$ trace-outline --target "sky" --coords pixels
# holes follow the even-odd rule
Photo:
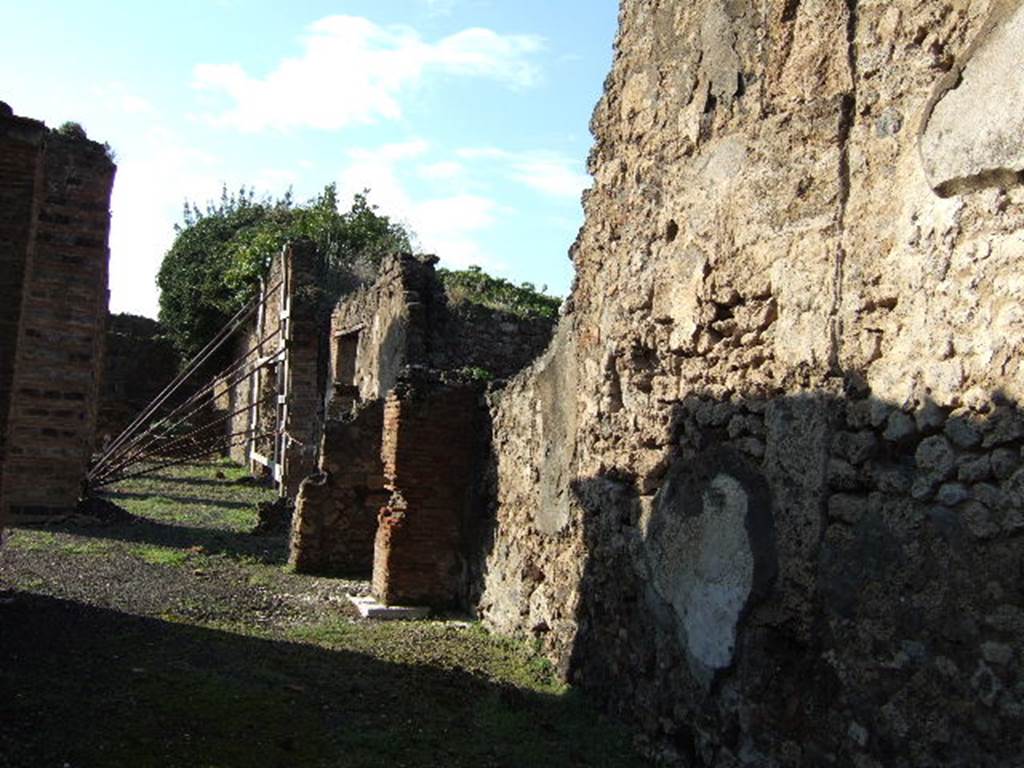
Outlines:
[[[329,183],[336,183],[344,208],[354,193],[369,188],[371,203],[412,230],[422,251],[436,254],[450,269],[474,265],[517,282],[527,281],[563,297],[569,290],[573,271],[567,253],[583,220],[580,195],[590,182],[584,165],[593,140],[587,126],[611,63],[617,0],[266,0],[214,0],[74,2],[0,2],[0,97],[18,113],[56,127],[66,121],[78,121],[94,140],[111,144],[119,164],[111,204],[111,311],[157,316],[158,298],[155,276],[188,200],[202,205],[244,185],[277,198],[291,188],[296,201],[311,199]]]

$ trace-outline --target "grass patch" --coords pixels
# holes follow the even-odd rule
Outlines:
[[[56,548],[58,541],[56,535],[48,532],[20,529],[12,532],[6,546],[13,550],[28,552],[51,550]]]
[[[64,533],[60,533],[31,529],[19,529],[14,531],[7,545],[13,550],[25,552],[46,552],[55,554],[74,555],[87,555],[98,556],[108,554],[116,545],[112,542],[102,539],[96,539]]]
[[[320,622],[294,626],[285,631],[290,639],[332,649],[361,653],[383,661],[407,665],[425,665],[437,668],[465,671],[485,679],[542,693],[562,694],[566,689],[548,660],[524,644],[513,639],[492,635],[478,622],[368,622],[342,618],[332,618]]]
[[[182,550],[156,546],[135,545],[132,549],[133,554],[144,561],[153,565],[172,566],[172,567],[183,566],[189,559],[191,553]]]
[[[273,490],[236,481],[245,471],[220,462],[166,470],[119,484],[115,501],[137,517],[131,522],[63,532],[19,528],[12,536],[10,566],[0,560],[0,578],[22,591],[19,617],[0,633],[0,658],[18,658],[18,664],[0,665],[0,763],[15,766],[51,765],[261,767],[295,766],[533,768],[537,766],[641,766],[625,729],[601,719],[582,696],[564,684],[536,647],[492,634],[477,622],[368,622],[356,619],[339,600],[344,583],[292,574],[283,564],[287,536],[250,536],[257,501],[273,499]]]

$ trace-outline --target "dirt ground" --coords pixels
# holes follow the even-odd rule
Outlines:
[[[358,619],[345,595],[367,591],[365,581],[305,577],[287,572],[285,535],[255,536],[256,504],[272,497],[230,464],[209,462],[123,483],[108,495],[131,515],[106,525],[73,518],[54,525],[16,528],[0,554],[0,587],[12,590],[14,604],[0,606],[0,766],[79,768],[117,766],[291,767],[296,766],[641,766],[625,730],[604,720],[576,693],[559,683],[548,664],[523,644],[492,636],[465,617],[410,623],[375,623]]]

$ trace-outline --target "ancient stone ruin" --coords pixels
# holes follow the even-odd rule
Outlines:
[[[466,603],[466,571],[473,547],[467,537],[480,502],[480,469],[486,461],[488,419],[483,396],[486,379],[500,381],[516,373],[542,352],[551,337],[552,319],[523,317],[470,302],[450,300],[434,269],[436,258],[401,255],[385,258],[376,280],[344,295],[336,304],[325,306],[323,263],[308,245],[295,242],[272,263],[259,313],[236,341],[240,354],[250,350],[279,361],[224,383],[217,407],[228,416],[226,434],[249,436],[233,445],[232,457],[258,474],[268,472],[295,503],[289,562],[300,572],[371,576],[377,596],[386,603],[409,603],[445,607]]]
[[[178,354],[162,326],[156,321],[146,317],[128,314],[114,314],[107,317],[104,345],[104,360],[96,428],[97,446],[101,447],[122,432],[142,409],[157,397],[162,387],[176,375],[181,364]]]
[[[0,101],[0,528],[9,514],[24,519],[43,518],[68,511],[75,506],[93,446],[107,306],[109,203],[115,168],[104,147],[73,131],[50,131],[43,123],[16,115]]]
[[[594,118],[593,189],[585,196],[586,224],[572,252],[578,280],[555,344],[541,362],[510,385],[493,408],[495,528],[481,571],[480,612],[499,631],[537,637],[561,669],[689,765],[1011,765],[1021,760],[1024,729],[1024,469],[1022,463],[1024,196],[1022,155],[1024,10],[1018,2],[628,2],[623,2],[615,63]]]
[[[295,242],[270,269],[258,315],[237,344],[265,356],[259,371],[227,384],[218,408],[230,416],[234,458],[274,477],[295,501],[290,558],[299,572],[365,574],[382,601],[469,607],[499,632],[533,638],[563,674],[638,728],[652,749],[668,762],[709,766],[856,765],[1014,765],[1024,750],[1024,420],[1018,404],[1024,385],[1021,263],[1024,259],[1024,89],[1019,52],[1024,46],[1024,6],[1008,0],[867,3],[854,0],[623,0],[614,66],[595,114],[585,226],[571,252],[578,277],[548,348],[549,327],[447,302],[429,260],[397,255],[383,264],[378,280],[324,307],[318,255]],[[34,122],[3,117],[2,195],[19,185],[50,193],[4,197],[4,258],[17,278],[13,296],[43,303],[30,314],[0,302],[5,338],[36,338],[35,355],[74,354],[75,387],[94,381],[93,314],[75,315],[76,351],[19,318],[70,323],[55,291],[22,289],[22,275],[59,275],[60,260],[105,254],[106,199],[113,167],[90,146],[66,145]],[[11,400],[4,469],[38,467],[36,435],[79,441],[86,427],[34,422],[37,412],[89,393],[19,380],[27,350],[0,361],[0,395]],[[83,457],[76,453],[54,471],[45,500],[5,479],[5,505],[61,505]],[[478,368],[510,381],[504,387],[476,381]]]

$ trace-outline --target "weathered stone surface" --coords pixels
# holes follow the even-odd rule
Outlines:
[[[109,315],[107,320],[103,371],[96,432],[98,446],[117,436],[160,392],[175,376],[180,369],[181,361],[164,329],[158,322],[145,317],[126,314]]]
[[[292,523],[289,562],[298,572],[368,576],[372,573],[374,542],[377,529],[379,511],[390,495],[385,491],[381,450],[383,427],[383,403],[378,399],[355,409],[346,419],[330,421],[325,425],[320,454],[323,474],[305,479],[300,487]]]
[[[990,460],[993,474],[999,479],[1002,480],[1009,478],[1015,471],[1020,464],[1020,456],[1018,451],[1008,448],[998,448],[991,453]]]
[[[545,356],[536,373],[536,392],[538,399],[539,444],[543,447],[544,454],[539,463],[540,502],[535,511],[534,522],[539,532],[550,535],[560,532],[570,520],[570,500],[568,491],[573,455],[566,448],[571,445],[577,429],[577,412],[571,405],[572,394],[576,389],[576,369],[571,358],[559,353],[564,349],[567,328],[562,326],[552,347],[553,352]]]
[[[982,186],[1004,186],[1018,183],[1024,171],[1024,148],[1019,138],[1024,131],[1024,81],[1021,77],[1021,48],[1024,43],[1024,8],[1009,9],[1013,4],[1002,3],[992,30],[977,40],[966,61],[957,65],[957,76],[949,87],[942,87],[932,112],[928,118],[921,139],[922,158],[930,183],[944,195]]]
[[[696,2],[623,2],[615,63],[594,116],[593,186],[585,198],[587,221],[572,252],[578,275],[556,356],[575,368],[575,391],[560,394],[576,419],[563,445],[545,447],[538,425],[537,368],[516,378],[494,410],[494,537],[484,556],[480,612],[498,630],[535,636],[556,666],[689,765],[1000,765],[1017,759],[1024,711],[1002,707],[1003,693],[1018,684],[1012,672],[982,657],[982,643],[1020,641],[1011,621],[986,622],[1020,594],[1022,400],[1024,189],[1014,177],[947,184],[964,170],[939,170],[926,145],[951,111],[949,99],[978,98],[982,70],[1006,64],[1005,50],[989,60],[981,53],[1017,31],[1019,2]],[[705,535],[701,511],[663,519],[662,494],[682,469],[704,476],[680,507],[696,511],[716,476],[739,477],[706,462],[729,454],[765,482],[779,568],[771,587],[732,618],[746,582],[744,538],[727,522],[718,541]],[[562,464],[560,526],[554,535],[537,530],[541,472],[553,456]],[[954,128],[972,148],[990,147],[988,128],[1011,130],[1021,116],[994,110],[995,121],[962,118]],[[702,588],[699,563],[718,579],[716,620],[681,618]],[[739,496],[722,493],[721,519],[736,520]],[[954,89],[946,77],[962,65],[965,79]],[[715,637],[715,654],[692,641]],[[737,568],[718,568],[729,552]]]
[[[394,407],[411,418],[384,417],[384,399],[416,379],[449,379],[457,388],[481,371],[492,377],[509,377],[541,353],[552,332],[552,321],[543,317],[523,317],[466,302],[450,302],[434,269],[436,257],[397,254],[383,259],[376,281],[342,296],[328,316],[316,314],[302,331],[304,360],[323,364],[301,372],[305,393],[294,426],[314,431],[300,438],[311,447],[319,433],[318,476],[302,482],[292,533],[290,562],[304,572],[367,574],[377,565],[380,594],[388,600],[410,598],[446,604],[465,597],[462,581],[463,541],[476,533],[463,523],[464,495],[478,483],[468,459],[457,460],[458,451],[483,453],[486,434],[466,400],[457,400],[468,412],[453,415],[451,403],[438,395],[436,414],[418,410],[414,399]],[[550,444],[563,444],[574,429],[558,406],[561,390],[571,387],[573,369],[556,361],[544,388],[551,390],[544,428]],[[390,461],[403,477],[385,479],[381,456],[384,445],[390,447]],[[388,524],[386,546],[375,546],[381,509]],[[234,401],[250,402],[243,383],[231,394]],[[548,485],[561,495],[563,476],[557,474]],[[429,500],[423,496],[422,484],[437,485]],[[263,325],[275,329],[274,305]],[[395,455],[395,440],[400,440],[400,457],[414,456],[411,462]],[[282,259],[275,259],[270,270],[283,268]]]
[[[944,426],[944,434],[959,448],[973,448],[979,445],[982,439],[981,430],[971,423],[970,412],[965,408],[950,415]]]
[[[955,506],[971,497],[969,490],[963,485],[959,483],[945,483],[940,486],[936,495],[936,501],[947,506]]]
[[[962,462],[958,461],[958,478],[961,482],[970,483],[975,483],[985,480],[990,476],[992,469],[991,457],[987,454],[977,457],[971,456],[963,457]]]
[[[934,436],[922,440],[915,453],[915,458],[918,469],[926,480],[935,483],[948,479],[955,472],[956,455],[948,440],[940,436]]]
[[[828,501],[828,513],[830,517],[849,524],[856,524],[868,510],[868,498],[844,494],[837,494],[830,497]]]
[[[426,605],[438,608],[454,608],[464,597],[464,560],[462,543],[467,532],[481,450],[481,392],[478,386],[448,387],[419,382],[410,386],[400,386],[390,392],[384,406],[384,427],[381,451],[386,488],[391,496],[381,509],[374,542],[372,585],[373,597],[387,605]]]
[[[885,439],[891,442],[901,443],[906,442],[914,437],[916,430],[914,420],[909,416],[903,412],[898,410],[893,412],[887,417],[886,425],[883,435]]]

